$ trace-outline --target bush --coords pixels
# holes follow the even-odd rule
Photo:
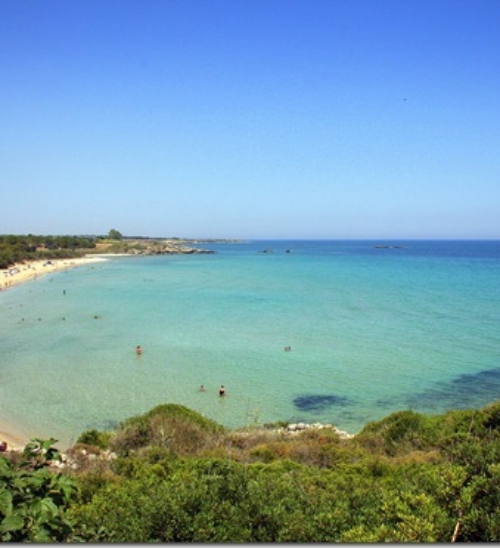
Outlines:
[[[54,439],[44,440],[35,439],[26,446],[19,462],[0,456],[0,539],[5,542],[60,542],[74,540],[74,528],[72,522],[67,519],[67,510],[70,504],[76,497],[76,485],[69,477],[49,471],[49,462],[60,459],[59,452],[53,447]]]
[[[156,407],[142,416],[134,417],[123,422],[118,430],[110,440],[110,447],[121,455],[127,456],[132,451],[151,446],[155,446],[167,448],[179,455],[194,455],[203,450],[214,447],[217,442],[217,436],[225,431],[223,427],[184,406],[173,404],[165,404]]]
[[[219,425],[182,406],[164,405],[124,422],[109,442],[120,449],[120,456],[106,465],[110,468],[83,470],[75,479],[81,487],[78,505],[72,505],[69,515],[70,523],[79,523],[76,538],[96,542],[404,542],[494,541],[500,536],[500,460],[499,405],[488,406],[482,410],[455,411],[431,417],[408,411],[399,412],[368,426],[354,439],[344,440],[328,430],[308,431],[292,436],[274,430],[259,428],[228,432]],[[85,440],[99,440],[99,433],[89,431]]]
[[[95,429],[91,430],[85,431],[78,437],[77,442],[78,443],[95,446],[106,450],[109,446],[109,442],[112,434],[109,432],[101,432]]]

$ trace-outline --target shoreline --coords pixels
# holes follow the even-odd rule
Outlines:
[[[13,451],[22,451],[26,445],[31,440],[21,436],[12,434],[13,429],[4,427],[6,426],[3,422],[0,426],[0,443],[3,442],[7,443],[7,448],[6,452]]]
[[[51,273],[59,272],[101,262],[108,261],[110,257],[117,256],[109,254],[94,254],[76,258],[55,259],[47,260],[35,260],[18,263],[6,269],[0,270],[0,291],[6,291],[18,285],[29,282],[35,281],[41,277]],[[25,433],[20,432],[7,423],[0,416],[0,442],[5,442],[9,445],[7,451],[13,450],[22,451],[31,438],[36,436],[27,437]]]
[[[53,259],[34,260],[17,263],[6,269],[0,270],[0,290],[7,290],[19,284],[31,281],[35,281],[40,277],[50,273],[58,272],[90,264],[107,261],[111,255],[101,255],[95,254],[77,258]]]

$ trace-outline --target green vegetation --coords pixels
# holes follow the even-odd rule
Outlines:
[[[4,542],[45,542],[69,540],[73,538],[73,525],[65,516],[71,501],[75,499],[76,491],[76,484],[70,477],[49,471],[49,463],[60,459],[60,453],[51,445],[57,440],[51,439],[46,441],[35,440],[26,446],[22,454],[11,459],[0,458],[0,539]]]
[[[112,240],[122,240],[123,238],[122,234],[117,230],[115,229],[111,229],[108,234],[108,238]]]
[[[15,264],[33,260],[45,260],[81,257],[89,253],[151,255],[197,252],[201,251],[188,247],[191,241],[177,238],[156,238],[136,237],[132,238],[124,237],[117,229],[111,229],[107,236],[91,236],[87,237],[69,236],[9,235],[0,236],[0,269],[6,269]]]
[[[78,465],[65,468],[66,477],[42,467],[43,477],[30,459],[17,463],[15,454],[0,457],[0,513],[0,530],[3,540],[32,540],[43,539],[97,542],[459,542],[486,542],[500,539],[500,402],[478,410],[455,411],[434,417],[408,411],[397,412],[378,422],[370,423],[353,439],[343,439],[333,429],[311,429],[292,434],[274,424],[231,431],[185,407],[171,404],[158,406],[143,415],[125,420],[114,432],[85,431],[69,453]],[[50,508],[50,512],[40,513],[41,508]]]
[[[72,236],[37,236],[31,234],[22,236],[14,235],[0,236],[0,269],[5,269],[14,264],[28,260],[67,258],[80,256],[88,252],[96,247],[95,238]]]
[[[125,253],[138,247],[135,242],[125,244],[123,235],[117,229],[111,229],[106,237],[102,236],[89,237],[75,236],[47,236],[30,234],[26,235],[6,235],[0,236],[0,269],[6,269],[14,264],[30,260],[70,258],[82,256],[90,252]],[[141,249],[146,246],[142,245]]]

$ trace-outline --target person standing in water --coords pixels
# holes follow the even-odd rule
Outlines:
[[[140,345],[137,345],[136,349],[136,353],[137,355],[141,355],[142,353],[142,349]]]
[[[221,385],[220,389],[219,390],[219,396],[221,396],[221,397],[225,395],[225,389],[224,385]]]

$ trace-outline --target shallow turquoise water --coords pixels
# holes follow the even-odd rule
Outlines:
[[[331,422],[351,433],[399,408],[433,413],[460,407],[479,407],[498,398],[500,391],[500,242],[396,242],[397,247],[375,248],[375,242],[270,242],[206,245],[218,254],[111,259],[107,262],[52,275],[0,293],[0,418],[20,433],[42,437],[53,436],[68,445],[85,429],[110,427],[128,417],[165,402],[182,403],[230,427],[282,420]],[[219,384],[226,385],[227,397],[218,398]],[[143,346],[143,356],[135,356],[136,344]],[[207,392],[196,390],[203,383]]]

